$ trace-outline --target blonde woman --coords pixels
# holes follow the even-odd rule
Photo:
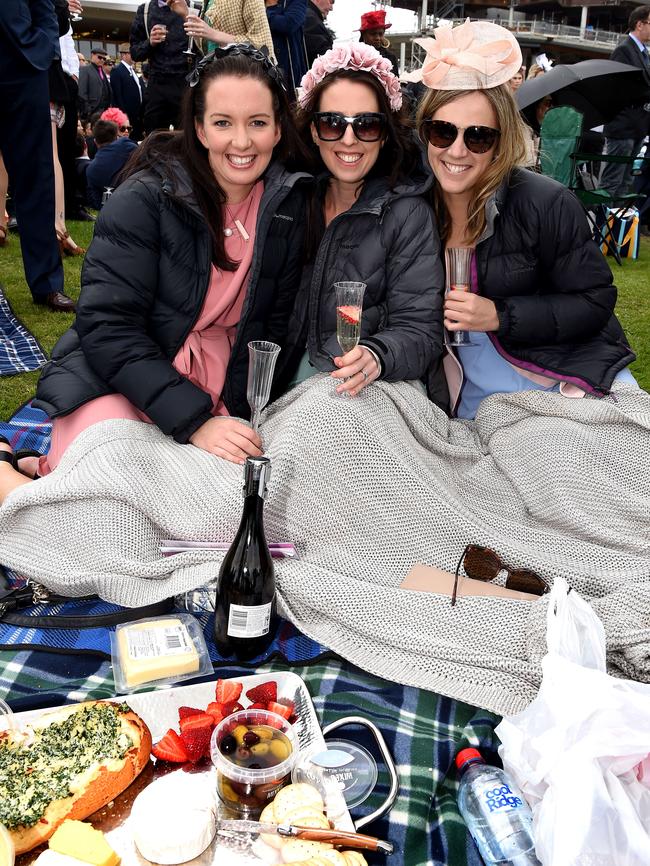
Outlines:
[[[443,245],[473,249],[470,292],[451,290],[444,301],[445,328],[449,331],[471,331],[473,345],[452,348],[444,362],[451,398],[451,409],[458,417],[473,418],[482,399],[490,394],[534,389],[557,390],[568,396],[605,395],[618,377],[634,382],[626,367],[635,357],[614,314],[616,291],[608,265],[593,240],[581,206],[573,194],[557,182],[522,168],[526,158],[524,128],[507,82],[521,66],[521,52],[513,35],[496,24],[468,21],[458,27],[439,27],[430,43],[421,81],[431,89],[419,105],[417,129],[428,150],[428,158],[435,177],[434,204]]]
[[[270,57],[274,59],[272,37],[268,22],[264,0],[210,0],[202,17],[188,14],[188,7],[185,0],[169,0],[169,6],[175,12],[185,18],[184,27],[187,34],[198,40],[204,40],[206,51],[213,50],[216,45],[221,46],[234,43],[248,43],[258,48],[266,47]]]

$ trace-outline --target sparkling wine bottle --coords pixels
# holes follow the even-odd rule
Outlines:
[[[264,651],[273,639],[276,618],[275,585],[273,561],[265,538],[263,523],[263,509],[267,483],[270,476],[270,460],[265,457],[247,458],[244,468],[244,507],[241,522],[234,540],[224,559],[217,582],[215,608],[215,643],[220,653],[225,656],[235,655],[239,660],[250,660]]]

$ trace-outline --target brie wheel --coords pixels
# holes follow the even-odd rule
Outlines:
[[[216,831],[217,809],[214,788],[206,774],[196,774],[176,771],[153,782],[136,798],[131,812],[130,823],[133,840],[139,851],[147,860],[166,866],[183,863],[199,856],[211,843]]]

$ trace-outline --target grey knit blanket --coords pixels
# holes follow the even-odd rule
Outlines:
[[[560,574],[592,604],[606,627],[609,670],[623,676],[650,682],[650,396],[639,389],[619,388],[611,398],[573,400],[541,391],[493,396],[483,402],[475,422],[450,420],[411,385],[375,383],[356,398],[338,397],[328,376],[308,380],[269,409],[261,430],[273,468],[265,515],[267,538],[295,542],[301,558],[278,563],[278,586],[284,613],[304,632],[375,675],[439,692],[503,714],[520,710],[533,698],[540,683],[540,661],[545,651],[545,602],[462,597],[453,609],[447,596],[399,590],[399,584],[415,562],[430,563],[451,571],[468,541],[490,546],[511,566],[527,566],[552,580]],[[242,469],[191,446],[179,446],[150,424],[112,420],[90,427],[71,445],[54,474],[12,492],[0,510],[0,562],[61,592],[74,595],[96,592],[107,599],[136,607],[214,580],[223,555],[201,551],[163,558],[158,551],[161,538],[224,540],[232,538],[241,514]]]

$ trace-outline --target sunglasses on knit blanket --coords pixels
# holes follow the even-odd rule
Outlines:
[[[451,601],[452,606],[456,604],[458,582],[461,568],[463,568],[468,577],[474,580],[486,582],[494,580],[502,570],[507,574],[505,588],[534,595],[543,595],[549,591],[549,587],[545,580],[534,571],[526,569],[512,569],[503,562],[497,553],[490,548],[469,544],[465,548],[456,567],[454,584]]]

